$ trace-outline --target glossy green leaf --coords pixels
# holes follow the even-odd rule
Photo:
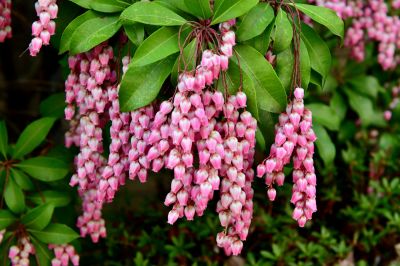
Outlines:
[[[152,102],[157,96],[164,82],[171,72],[176,56],[172,55],[162,60],[145,66],[138,66],[130,65],[122,80],[119,96],[121,111],[126,112],[145,106]]]
[[[190,13],[190,11],[186,5],[185,2],[185,0],[157,0],[155,1],[161,4],[168,4],[168,6],[172,6],[175,8],[173,9],[178,9],[187,13]]]
[[[311,71],[311,67],[310,56],[309,56],[307,48],[304,42],[301,39],[300,46],[300,70],[302,87],[305,89],[307,89],[310,81]]]
[[[53,94],[44,100],[40,103],[40,112],[42,116],[47,117],[63,118],[64,114],[64,110],[66,106],[65,99],[65,93],[55,93],[57,94]]]
[[[25,172],[34,178],[46,182],[50,182],[62,179],[65,177],[68,172],[69,168],[67,164],[63,161],[55,158],[49,157],[40,156],[34,158],[28,159],[16,164],[16,168],[17,167]]]
[[[336,113],[339,118],[340,121],[342,121],[345,119],[348,107],[347,103],[341,94],[336,91],[333,95],[331,99],[330,104],[331,107]]]
[[[326,105],[321,103],[313,103],[306,106],[312,111],[313,115],[313,120],[320,124],[321,125],[326,127],[331,130],[335,131],[339,130],[340,124],[340,119],[339,117],[333,109]]]
[[[61,207],[66,206],[71,202],[71,198],[69,194],[66,192],[51,190],[46,190],[48,191],[43,191],[40,193],[34,193],[28,196],[27,198],[31,201],[36,204],[49,203],[56,207]]]
[[[31,238],[32,244],[34,245],[35,249],[35,254],[36,260],[38,263],[38,265],[42,266],[51,265],[51,261],[54,257],[54,253],[52,254],[47,245],[44,244],[34,238]]]
[[[96,12],[90,10],[74,19],[65,29],[61,37],[59,54],[61,54],[65,52],[70,50],[70,45],[72,38],[72,36],[76,29],[80,26],[85,22],[91,19],[96,18],[97,14]]]
[[[27,230],[35,237],[42,242],[48,244],[65,244],[70,242],[78,238],[79,236],[76,232],[69,227],[63,224],[58,224],[55,223],[48,225],[45,229],[41,230],[29,229]]]
[[[138,46],[143,42],[144,38],[144,28],[143,24],[135,23],[137,24],[134,24],[124,25],[124,30],[128,37],[131,42],[137,46]]]
[[[15,146],[13,153],[13,158],[20,158],[31,152],[43,142],[48,134],[56,119],[55,118],[45,117],[47,118],[42,118],[33,122],[26,127],[19,137]]]
[[[329,135],[325,128],[321,126],[317,123],[314,123],[313,128],[314,131],[317,137],[316,144],[316,146],[318,150],[318,154],[322,159],[324,162],[325,166],[329,166],[332,165],[336,156],[336,148]]]
[[[90,9],[90,2],[91,4],[92,0],[69,0],[74,3],[75,3],[75,4],[80,6],[86,9]]]
[[[294,89],[293,87],[292,89],[292,78],[294,63],[294,57],[291,45],[285,50],[276,55],[276,65],[275,69],[278,76],[287,93]]]
[[[273,46],[275,54],[281,52],[285,50],[289,47],[292,42],[293,36],[293,30],[291,22],[289,20],[287,13],[281,9],[279,9],[275,19],[275,31],[273,36],[274,42]]]
[[[343,40],[344,34],[344,25],[343,21],[336,13],[336,12],[331,9],[324,7],[313,5],[297,3],[295,7],[308,16],[313,20],[323,25],[329,29],[332,33],[338,36]]]
[[[369,98],[350,89],[351,88],[346,88],[345,92],[348,97],[350,106],[359,116],[361,120],[363,126],[368,126],[372,125],[377,126],[386,126],[386,123],[384,119],[383,112],[376,110],[374,106],[374,102]]]
[[[247,13],[243,17],[241,22],[236,32],[237,38],[238,40],[243,41],[251,39],[263,33],[269,24],[273,21],[274,17],[274,12],[272,8],[268,3],[260,2]]]
[[[258,108],[270,112],[281,112],[286,106],[286,93],[284,88],[273,68],[271,65],[258,51],[251,47],[246,45],[239,45],[234,49],[237,51],[241,67],[252,80],[255,88],[257,100]],[[232,58],[237,64],[237,59],[234,55]]]
[[[46,203],[45,203],[28,211],[22,218],[21,221],[27,228],[32,229],[41,230],[45,228],[50,222],[54,211],[54,207],[52,204]]]
[[[303,23],[302,26],[302,31],[301,33],[302,39],[306,45],[310,60],[311,68],[313,69],[322,76],[322,81],[326,80],[326,78],[330,70],[331,66],[331,56],[330,51],[327,45],[313,29],[307,25]]]
[[[353,88],[358,92],[367,96],[371,98],[372,99],[376,99],[378,92],[384,92],[385,90],[379,83],[378,79],[376,77],[372,76],[367,76],[364,75],[360,76],[354,77],[348,80],[348,82],[351,86]]]
[[[138,48],[132,60],[131,66],[144,66],[158,61],[167,57],[172,54],[179,52],[179,34],[181,34],[180,40],[184,40],[186,37],[186,32],[180,32],[178,27],[162,27],[147,38]]]
[[[23,172],[17,169],[13,168],[11,168],[10,174],[11,176],[21,189],[24,190],[31,191],[35,189],[35,188],[32,182],[28,176]]]
[[[4,198],[7,205],[12,212],[16,213],[20,213],[24,211],[25,207],[25,198],[23,193],[21,189],[17,184],[12,178],[8,178],[5,189],[4,194]]]
[[[1,120],[0,123],[0,153],[2,154],[3,158],[7,158],[8,142],[8,134],[6,124],[4,120]]]
[[[186,5],[188,11],[193,15],[203,19],[207,19],[211,17],[212,13],[209,0],[184,0],[185,5]]]
[[[129,4],[123,1],[115,0],[90,0],[89,7],[94,10],[101,12],[108,13],[120,12],[122,11],[129,6]]]
[[[264,55],[266,54],[269,48],[270,43],[271,39],[271,34],[274,27],[274,22],[273,22],[268,25],[266,29],[262,34],[244,42],[244,44],[251,46],[257,50],[259,52]]]
[[[8,210],[4,210],[0,209],[0,230],[2,230],[6,228],[14,222],[16,221],[16,217],[9,211]]]
[[[256,5],[257,5],[258,1],[259,0],[215,0],[214,9],[214,16],[212,21],[212,25],[223,22],[227,21],[234,18],[239,17],[246,13]]]
[[[122,12],[121,16],[120,16],[124,23],[131,23],[138,22],[146,24],[164,26],[179,26],[185,24],[186,20],[171,10],[162,5],[155,2],[136,2]]]
[[[79,26],[76,29],[72,35],[70,45],[70,51],[72,54],[76,54],[88,51],[99,44],[109,39],[120,29],[121,25],[120,21],[118,16],[107,16],[99,15],[94,18],[86,20]]]
[[[264,152],[266,148],[266,143],[263,135],[260,129],[258,128],[257,127],[256,136],[256,145],[257,149],[261,151],[262,152]]]
[[[259,117],[258,112],[258,107],[255,87],[250,77],[244,72],[240,73],[241,70],[234,60],[230,60],[230,64],[228,69],[226,73],[226,82],[228,86],[228,91],[230,95],[236,94],[239,88],[242,87],[242,91],[246,94],[247,98],[247,110],[252,113],[253,117],[255,117],[258,121]],[[224,89],[223,84],[219,84],[219,88],[223,90]],[[241,77],[242,81],[243,84],[241,84]]]

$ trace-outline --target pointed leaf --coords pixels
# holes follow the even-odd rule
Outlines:
[[[325,166],[327,166],[332,165],[334,160],[336,156],[336,149],[328,133],[325,129],[325,128],[321,126],[317,123],[314,123],[313,128],[317,137],[316,144],[316,148],[317,146],[319,156],[321,157],[324,162]]]
[[[60,44],[60,49],[59,54],[61,54],[65,52],[70,50],[70,45],[74,31],[85,22],[91,19],[96,18],[96,13],[90,10],[74,19],[65,29],[61,37]]]
[[[215,0],[214,11],[214,16],[212,21],[212,25],[230,20],[241,16],[246,13],[258,3],[258,0]]]
[[[63,118],[64,116],[64,110],[66,106],[65,99],[65,94],[63,93],[56,93],[47,98],[40,103],[40,112],[42,116],[59,118]]]
[[[271,65],[258,51],[251,47],[246,45],[240,45],[234,48],[237,51],[241,67],[246,74],[251,78],[255,88],[257,98],[258,108],[262,109],[269,112],[279,112],[286,107],[286,98],[287,98],[285,90],[282,84]],[[235,55],[231,59],[238,64]]]
[[[311,69],[311,64],[310,59],[307,48],[302,39],[300,42],[300,68],[302,87],[305,89],[307,89],[310,81]]]
[[[327,45],[313,29],[307,25],[303,23],[302,26],[302,30],[301,35],[304,42],[307,48],[309,56],[312,70],[313,69],[321,75],[324,81],[329,73],[331,66],[331,56],[330,51]]]
[[[26,174],[19,170],[14,168],[11,168],[10,174],[11,176],[21,189],[25,190],[30,191],[34,190],[35,187],[30,179]]]
[[[42,242],[48,244],[66,244],[78,238],[79,236],[76,232],[69,227],[63,224],[58,224],[54,223],[47,226],[45,229],[41,230],[28,229],[29,232],[35,237]]]
[[[151,103],[157,96],[165,80],[170,75],[176,56],[172,55],[162,60],[145,66],[138,66],[130,65],[122,80],[119,96],[121,111],[125,112],[137,109],[145,106]]]
[[[184,2],[187,8],[190,12],[193,15],[203,19],[207,19],[211,17],[212,13],[209,0],[184,0]]]
[[[8,178],[5,189],[4,194],[4,198],[7,205],[12,212],[16,213],[20,213],[24,211],[25,207],[25,198],[23,193],[21,189],[12,178]]]
[[[128,37],[131,42],[137,46],[138,46],[143,42],[144,38],[144,28],[143,24],[135,23],[137,24],[124,25],[124,30]]]
[[[16,164],[16,166],[34,178],[45,182],[49,182],[59,180],[64,178],[68,172],[69,168],[67,164],[64,161],[50,157],[39,156],[39,157],[32,158],[21,162],[21,163]]]
[[[338,16],[336,12],[329,8],[313,5],[296,3],[295,7],[308,16],[313,20],[323,25],[329,29],[332,33],[343,39],[344,35],[344,24],[342,19]]]
[[[0,230],[2,230],[6,228],[14,222],[16,221],[16,218],[10,211],[6,210],[0,210]]]
[[[50,222],[53,214],[54,208],[55,207],[51,204],[47,203],[44,204],[39,206],[35,208],[30,210],[22,217],[21,221],[27,228],[32,229],[41,230],[47,226]]]
[[[125,2],[116,0],[90,0],[89,7],[94,10],[101,12],[108,13],[120,12],[127,8],[129,4]]]
[[[85,21],[79,26],[75,30],[71,38],[70,47],[70,51],[72,54],[76,54],[88,51],[99,44],[109,39],[120,29],[121,25],[120,21],[118,16],[109,16],[97,15],[96,17]]]
[[[313,103],[306,106],[312,111],[313,115],[313,121],[315,121],[319,124],[326,127],[331,130],[335,131],[339,130],[340,124],[340,119],[339,117],[333,109],[326,105],[321,103]]]
[[[162,5],[155,2],[137,2],[132,5],[123,11],[120,17],[126,23],[130,23],[139,22],[145,24],[164,26],[179,26],[185,24],[186,20],[171,10]]]
[[[42,118],[33,122],[26,127],[19,137],[15,146],[13,154],[13,158],[20,158],[24,156],[32,151],[44,141],[55,121],[55,118],[45,117],[47,118]]]
[[[66,206],[70,203],[71,199],[70,195],[66,192],[51,190],[46,190],[48,191],[43,191],[40,193],[35,193],[28,196],[27,198],[31,201],[36,204],[42,204],[44,199],[44,203],[49,203],[55,206],[56,207],[61,207]]]
[[[147,38],[138,48],[132,60],[131,66],[142,66],[150,64],[158,61],[167,57],[172,54],[177,53],[179,50],[178,39],[179,41],[179,34],[181,34],[181,40],[186,38],[185,32],[179,32],[179,28],[175,27],[162,27]]]
[[[277,15],[275,19],[275,25],[274,42],[273,46],[275,53],[278,53],[285,50],[289,47],[292,42],[293,36],[293,30],[292,25],[288,18],[288,14],[280,8]]]
[[[274,12],[271,6],[267,3],[260,2],[247,13],[243,16],[242,21],[239,26],[236,32],[238,40],[243,41],[251,39],[261,34],[274,19]]]
[[[8,135],[6,125],[4,120],[1,120],[0,123],[0,153],[2,154],[3,158],[7,158],[8,140]]]

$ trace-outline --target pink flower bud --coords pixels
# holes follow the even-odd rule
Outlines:
[[[36,56],[40,50],[43,44],[42,38],[36,37],[34,38],[33,38],[29,46],[30,54],[32,56]]]
[[[170,211],[168,215],[168,223],[172,225],[173,224],[174,224],[179,217],[179,213],[174,209]]]
[[[274,201],[276,197],[276,190],[273,188],[269,188],[267,193],[268,195],[268,197],[270,201]]]
[[[304,98],[304,89],[300,88],[296,88],[294,92],[294,94],[295,98],[299,100]]]
[[[187,219],[187,220],[192,221],[195,214],[195,208],[193,206],[189,205],[185,207],[184,212]]]

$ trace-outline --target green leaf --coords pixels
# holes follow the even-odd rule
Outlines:
[[[286,91],[287,92],[291,92],[289,91],[293,90],[292,85],[292,79],[294,59],[293,51],[291,46],[290,46],[285,50],[276,55],[276,72],[284,87]]]
[[[254,7],[246,14],[244,15],[242,20],[236,32],[237,38],[238,40],[243,41],[251,39],[263,33],[269,24],[273,21],[274,17],[274,12],[272,8],[268,3],[260,2]]]
[[[228,86],[228,91],[230,95],[236,94],[241,86],[242,86],[242,91],[246,94],[247,98],[247,108],[257,120],[259,120],[257,100],[256,93],[253,82],[249,76],[245,72],[239,73],[242,71],[234,61],[230,59],[230,64],[228,69],[226,73],[226,82]],[[223,90],[225,88],[221,82],[219,88]],[[242,84],[240,79],[242,74]]]
[[[268,26],[267,26],[266,30],[260,35],[247,41],[244,41],[244,44],[251,46],[257,50],[259,52],[264,55],[266,54],[269,48],[270,43],[271,39],[271,34],[272,30],[274,27],[274,22],[273,22]]]
[[[85,21],[79,26],[76,29],[72,35],[70,45],[70,51],[72,54],[76,54],[88,51],[99,44],[109,39],[120,29],[121,25],[120,21],[118,16],[109,16],[97,15],[95,18],[89,19]]]
[[[196,66],[195,57],[197,39],[193,39],[184,49],[183,54],[177,57],[171,73],[171,81],[174,87],[175,86],[177,85],[178,75],[178,65],[180,62],[180,71],[184,70],[189,72],[195,70]]]
[[[45,117],[49,117],[62,118],[64,115],[64,110],[66,106],[65,101],[65,94],[63,93],[56,93],[47,98],[40,103],[40,111],[41,115]]]
[[[190,13],[190,11],[186,5],[185,2],[185,0],[156,0],[158,3],[166,5],[171,6],[175,9],[178,9],[183,11],[187,13]]]
[[[16,213],[20,213],[24,211],[25,207],[25,198],[23,193],[21,189],[15,182],[12,178],[8,178],[5,189],[4,194],[4,198],[7,205],[12,212]]]
[[[340,118],[339,118],[334,110],[328,106],[324,104],[320,103],[313,103],[315,104],[311,104],[307,105],[307,109],[308,108],[312,111],[313,115],[313,120],[321,125],[326,127],[331,130],[335,131],[339,130],[340,124]]]
[[[310,59],[307,48],[302,39],[300,42],[300,70],[302,87],[305,89],[307,89],[310,81],[311,71],[311,64]]]
[[[54,207],[52,204],[46,203],[30,210],[22,217],[21,221],[27,228],[32,229],[41,230],[45,228],[50,222],[54,211]]]
[[[134,45],[138,46],[143,42],[144,38],[144,28],[143,24],[135,23],[137,24],[124,25],[124,30],[127,35],[129,39]]]
[[[317,146],[319,156],[321,157],[324,162],[325,166],[329,166],[332,165],[336,156],[336,149],[328,133],[325,129],[325,128],[314,122],[313,129],[317,137],[316,144],[316,148]]]
[[[50,250],[48,249],[47,245],[45,245],[34,238],[32,236],[31,241],[35,248],[35,256],[38,263],[38,265],[42,266],[51,265],[51,261],[54,257],[54,254],[51,254]]]
[[[187,8],[190,12],[193,15],[203,19],[207,19],[211,17],[212,13],[209,0],[184,0],[184,2]]]
[[[185,19],[166,7],[155,2],[137,2],[132,5],[123,11],[120,17],[125,23],[130,23],[139,22],[145,24],[164,26],[178,26],[182,25],[186,23]]]
[[[0,123],[0,152],[3,156],[3,158],[7,158],[8,141],[8,137],[7,128],[4,120],[1,120]]]
[[[385,126],[386,124],[384,119],[383,112],[375,109],[375,105],[371,99],[348,88],[346,88],[345,92],[348,97],[350,106],[359,116],[363,125],[366,126],[374,125],[377,126]]]
[[[70,45],[72,38],[73,34],[77,28],[83,24],[85,22],[91,19],[96,18],[97,14],[97,13],[90,10],[74,19],[65,29],[61,37],[59,54],[61,54],[65,52],[70,50]]]
[[[346,116],[347,111],[348,107],[346,102],[341,95],[341,94],[336,91],[333,95],[331,99],[330,104],[331,107],[336,113],[339,118],[340,121],[343,121]]]
[[[157,96],[164,82],[171,72],[176,56],[172,55],[164,59],[155,63],[144,66],[138,66],[130,65],[121,82],[121,87],[119,92],[119,96],[121,111],[125,112],[137,109],[138,108],[143,107],[151,103]]]
[[[179,52],[179,28],[173,27],[162,27],[147,38],[138,48],[132,60],[131,66],[142,66],[150,64],[158,61],[167,57],[172,54]],[[184,40],[186,38],[183,32],[181,32],[181,40]]]
[[[362,75],[349,79],[348,82],[356,91],[369,97],[374,100],[377,98],[378,92],[384,92],[385,90],[379,83],[379,82],[377,78],[373,76],[368,76]]]
[[[1,210],[0,208],[0,230],[2,230],[6,228],[10,225],[15,221],[16,221],[16,218],[10,211],[6,210]]]
[[[21,169],[32,177],[45,182],[50,182],[62,179],[65,177],[68,172],[69,168],[67,164],[63,161],[55,158],[49,157],[40,156],[33,158],[29,159],[16,164],[16,168],[17,167]]]
[[[90,9],[90,4],[92,0],[69,0],[74,3],[75,3],[75,4],[80,6],[86,9]]]
[[[211,24],[214,25],[218,23],[224,22],[234,18],[239,17],[246,13],[252,8],[260,1],[257,0],[215,0],[214,11],[214,16]]]
[[[66,244],[78,238],[79,236],[76,232],[69,227],[63,224],[58,224],[54,223],[47,226],[45,229],[41,230],[28,229],[29,232],[35,237],[42,242],[48,244]]]
[[[278,53],[287,49],[290,45],[292,41],[293,37],[293,30],[291,22],[289,21],[287,13],[280,8],[275,19],[275,25],[274,42],[273,46],[275,54],[276,53]]]
[[[329,29],[332,33],[338,36],[343,40],[344,34],[344,24],[342,20],[336,13],[336,12],[331,9],[319,6],[313,5],[296,3],[294,6],[313,20],[323,25]]]
[[[11,176],[21,189],[25,190],[30,191],[34,190],[35,187],[29,177],[24,173],[14,168],[11,168],[10,174]]]
[[[265,152],[266,147],[266,143],[263,135],[260,129],[261,128],[257,128],[256,135],[256,142],[258,150],[262,151],[260,152]]]
[[[278,113],[286,107],[286,92],[272,66],[258,51],[251,47],[246,45],[239,45],[234,49],[237,51],[241,67],[252,80],[255,88],[257,100],[258,108],[262,109],[269,112],[276,112]],[[231,58],[238,64],[235,56]]]
[[[19,137],[15,146],[13,153],[13,158],[20,158],[31,152],[43,142],[48,134],[56,119],[55,118],[45,117],[47,118],[42,118],[33,122],[26,127]]]
[[[52,190],[46,190],[48,191],[43,191],[40,193],[35,193],[28,196],[27,198],[31,201],[36,204],[42,204],[44,199],[44,203],[49,203],[56,207],[61,207],[66,206],[71,202],[71,198],[67,192],[64,192]]]
[[[311,68],[313,69],[321,75],[324,82],[331,68],[331,56],[330,51],[327,45],[313,29],[307,25],[303,23],[302,28],[301,37],[305,44],[310,58]]]
[[[120,12],[122,11],[129,6],[129,4],[125,2],[116,0],[91,0],[89,4],[90,9],[92,9],[100,12],[109,13]]]

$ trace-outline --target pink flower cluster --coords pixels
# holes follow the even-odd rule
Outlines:
[[[51,262],[52,266],[68,266],[70,261],[72,265],[77,266],[79,265],[79,260],[80,258],[78,254],[76,254],[75,248],[71,245],[63,244],[65,245],[56,245],[50,244],[48,247],[49,249],[54,251],[55,257],[56,258],[53,258]]]
[[[293,180],[294,184],[293,188],[291,202],[296,205],[293,214],[293,218],[298,221],[299,226],[303,227],[307,220],[311,220],[312,214],[317,211],[316,202],[316,176],[314,170],[314,163],[313,159],[314,149],[314,143],[316,139],[316,135],[312,129],[312,115],[311,111],[304,107],[303,96],[304,98],[304,90],[300,88],[296,88],[294,92],[295,98],[288,106],[285,113],[280,114],[279,118],[279,122],[276,126],[275,142],[271,148],[269,157],[261,164],[257,168],[257,176],[261,177],[265,175],[265,182],[268,187],[268,197],[272,202],[276,196],[276,191],[273,185],[283,186],[285,176],[283,170],[284,166],[288,164],[292,157],[293,163]]]
[[[12,37],[11,18],[11,0],[0,0],[0,43],[4,42],[7,38],[11,38]]]
[[[15,245],[10,247],[9,251],[8,256],[11,261],[11,265],[20,266],[29,266],[29,256],[35,254],[35,249],[33,245],[30,242],[28,238],[24,237],[25,238],[22,238],[18,246]]]
[[[54,19],[58,18],[57,17],[58,11],[58,7],[55,0],[38,0],[35,4],[36,13],[39,19],[38,21],[33,22],[32,27],[32,34],[34,37],[31,42],[29,46],[30,55],[35,56],[39,53],[43,45],[50,45],[50,37],[55,34],[55,30],[56,26]]]
[[[112,91],[116,81],[116,77],[114,57],[112,47],[102,44],[84,54],[80,54],[69,58],[69,65],[71,72],[65,83],[66,97],[67,106],[65,110],[65,115],[67,120],[71,120],[70,125],[70,130],[66,133],[65,142],[67,147],[74,145],[80,147],[80,151],[74,160],[78,171],[71,177],[70,186],[79,185],[80,190],[80,194],[83,200],[83,215],[79,217],[77,225],[80,227],[82,236],[89,234],[94,242],[98,241],[99,237],[105,237],[105,232],[104,221],[101,217],[102,202],[97,202],[97,193],[100,181],[107,165],[107,161],[103,156],[103,145],[102,140],[103,129],[109,118],[107,111],[110,105],[108,91]],[[74,110],[76,105],[79,110]]]
[[[365,56],[365,48],[366,42],[371,41],[378,43],[378,56],[377,60],[384,70],[393,70],[400,62],[400,57],[396,52],[400,47],[400,17],[390,14],[390,9],[384,0],[358,0],[354,1],[338,0],[308,0],[310,2],[333,9],[343,19],[352,18],[352,25],[347,29],[345,40],[345,45],[351,49],[351,56],[358,61],[363,61]],[[393,1],[392,8],[396,9],[400,8],[400,1]]]

